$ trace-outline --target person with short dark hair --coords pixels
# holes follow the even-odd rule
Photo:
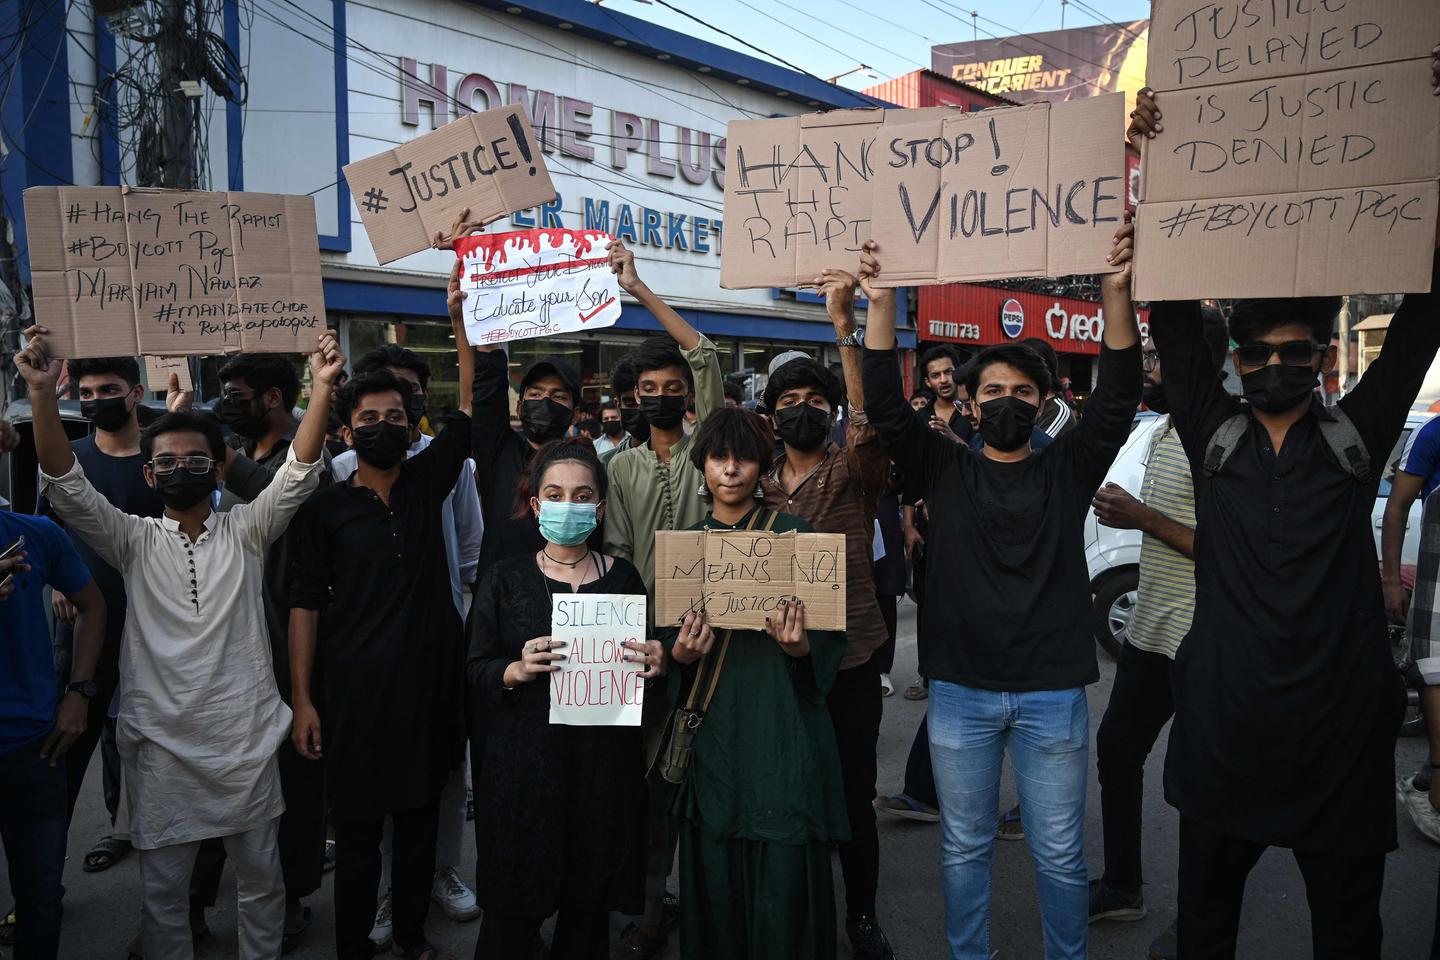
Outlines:
[[[552,597],[579,594],[616,594],[645,602],[645,584],[631,563],[593,549],[606,506],[607,474],[587,441],[575,437],[543,446],[532,465],[528,507],[547,544],[533,556],[508,558],[491,567],[477,589],[468,631],[467,689],[472,728],[476,730],[476,844],[486,852],[487,869],[478,876],[478,893],[486,911],[475,955],[486,958],[528,958],[546,918],[558,913],[547,955],[555,960],[599,960],[608,954],[610,909],[636,913],[642,908],[647,825],[639,814],[645,803],[644,744],[639,727],[575,726],[549,723],[552,681],[563,680],[572,651],[551,634]],[[664,673],[664,648],[643,635],[625,643],[624,660],[643,663],[645,682]]]
[[[619,398],[612,398],[601,405],[599,413],[599,434],[592,438],[597,455],[600,456],[603,464],[608,460],[607,454],[622,447],[630,439],[625,424],[625,417]]]
[[[910,394],[910,404],[913,410],[918,413],[936,401],[937,395],[927,387],[918,387]]]
[[[386,367],[353,377],[341,393],[337,410],[358,460],[353,475],[316,495],[298,516],[299,545],[293,561],[289,633],[291,672],[295,686],[293,744],[302,756],[317,761],[322,755],[336,844],[335,889],[336,951],[341,960],[370,957],[381,875],[381,842],[387,817],[393,822],[391,894],[394,948],[402,955],[430,960],[438,953],[424,933],[436,868],[436,849],[440,798],[464,754],[461,614],[454,601],[446,547],[446,506],[470,452],[471,424],[463,411],[453,414],[429,446],[409,457],[413,390]],[[318,650],[322,690],[310,692]]]
[[[1090,625],[1091,591],[1085,553],[1085,524],[1091,498],[1128,437],[1141,390],[1139,337],[1129,290],[1133,226],[1117,229],[1110,260],[1117,270],[1102,277],[1107,318],[1096,386],[1085,421],[1052,445],[1036,453],[1029,443],[1035,419],[1050,385],[1049,370],[1034,350],[1011,344],[987,348],[970,363],[967,378],[983,444],[979,454],[926,428],[904,402],[891,314],[871,311],[862,376],[870,421],[929,512],[927,592],[918,630],[921,673],[929,679],[928,733],[941,819],[941,859],[951,960],[987,960],[990,956],[991,864],[1002,762],[1009,752],[1021,803],[1026,838],[1034,857],[1047,960],[1086,956],[1088,898],[1083,836],[1088,767],[1089,718],[1085,688],[1100,677]],[[860,277],[872,298],[870,277]]]
[[[1058,356],[1053,346],[1042,338],[1033,337],[1020,340],[1019,344],[1030,348],[1042,359],[1048,371],[1050,386],[1035,425],[1053,439],[1073,429],[1077,422],[1073,409],[1059,394],[1063,388],[1059,368]]]
[[[332,382],[345,362],[332,333],[324,332],[310,361],[314,377],[311,403],[282,470],[253,502],[216,514],[211,501],[231,459],[216,419],[193,412],[171,412],[148,426],[139,440],[147,479],[166,508],[163,519],[130,516],[104,501],[69,448],[54,396],[61,363],[51,360],[43,325],[27,330],[28,344],[15,361],[29,388],[43,489],[61,518],[125,576],[130,603],[124,632],[118,739],[132,810],[132,842],[139,852],[142,893],[142,944],[146,957],[190,956],[189,880],[201,840],[221,836],[238,878],[240,956],[248,960],[278,956],[283,935],[285,903],[277,840],[283,808],[276,754],[290,725],[290,711],[279,696],[265,633],[262,588],[264,555],[317,484]]]
[[[637,379],[634,367],[635,351],[630,351],[619,358],[611,369],[610,381],[613,398],[619,406],[621,420],[625,433],[619,442],[607,449],[599,452],[602,464],[607,467],[611,459],[624,450],[648,443],[650,430],[636,392]]]
[[[1187,959],[1234,957],[1246,878],[1268,846],[1291,848],[1305,879],[1316,957],[1379,958],[1382,952],[1381,898],[1386,854],[1396,848],[1395,739],[1405,708],[1403,682],[1392,655],[1373,536],[1372,509],[1387,462],[1440,343],[1440,262],[1437,256],[1429,294],[1406,296],[1388,328],[1383,348],[1356,385],[1333,406],[1324,406],[1315,388],[1336,363],[1334,332],[1340,297],[1237,300],[1229,317],[1233,367],[1241,382],[1241,397],[1230,395],[1213,376],[1199,302],[1152,303],[1150,329],[1163,364],[1167,399],[1194,478],[1197,522],[1195,615],[1176,661],[1176,709],[1165,763],[1165,797],[1180,813],[1178,952]],[[1156,98],[1147,88],[1138,98],[1128,136],[1161,143]],[[1440,733],[1440,686],[1421,692],[1429,729]],[[1439,57],[1432,64],[1432,86],[1440,81]]]
[[[677,705],[707,659],[720,670],[714,698],[695,737],[689,773],[677,799],[680,854],[682,960],[833,960],[837,953],[830,846],[850,836],[834,728],[825,705],[845,650],[842,634],[806,628],[804,604],[796,602],[767,617],[767,630],[717,630],[708,625],[703,612],[690,612],[679,625],[662,626],[657,634],[668,651],[670,699]],[[687,454],[704,477],[710,512],[692,529],[812,532],[813,527],[800,517],[774,511],[757,499],[759,480],[771,462],[774,439],[766,419],[745,410],[720,409],[703,421]]]
[[[864,388],[860,376],[860,351],[854,315],[855,276],[841,270],[828,270],[815,281],[835,330],[845,381],[811,358],[792,359],[769,375],[764,402],[783,446],[783,455],[759,478],[766,505],[802,518],[819,532],[845,535],[847,564],[845,651],[826,701],[839,753],[851,840],[838,845],[848,907],[845,926],[854,954],[860,960],[893,960],[894,953],[877,918],[876,897],[881,864],[875,809],[876,753],[883,709],[880,670],[874,657],[890,636],[875,592],[872,550],[878,500],[889,482],[890,462],[866,417]],[[846,442],[844,448],[829,440],[840,404],[848,393]],[[894,290],[885,289],[870,303],[869,315],[894,310]],[[871,253],[862,253],[862,264],[874,263]]]
[[[918,412],[922,421],[934,430],[947,426],[955,431],[963,414],[957,403],[956,389],[958,385],[957,374],[961,365],[956,349],[948,344],[936,344],[922,351],[917,364],[923,386],[934,396],[933,400]]]
[[[723,382],[723,390],[726,407],[743,408],[745,400],[745,388],[739,383],[728,379]]]
[[[69,444],[91,483],[106,501],[129,515],[159,517],[165,509],[152,488],[146,483],[140,444],[144,392],[138,362],[132,357],[71,359],[67,364],[71,387],[80,400],[80,413],[94,429],[92,433]],[[65,756],[68,816],[72,816],[90,760],[98,743],[101,749],[103,792],[112,830],[85,854],[83,868],[89,872],[103,871],[125,857],[131,849],[128,823],[120,821],[122,788],[120,759],[114,741],[119,663],[127,606],[124,577],[82,538],[71,534],[70,538],[106,600],[105,640],[94,675],[95,695],[89,698],[86,728]],[[51,597],[55,628],[56,661],[63,675],[72,656],[76,610],[61,591],[54,591]],[[37,512],[60,521],[47,501],[41,497]]]
[[[66,534],[49,518],[0,510],[0,621],[5,625],[0,674],[0,834],[15,902],[14,955],[18,960],[55,960],[59,955],[68,811],[66,805],[66,756],[87,729],[91,703],[97,694],[95,678],[105,638],[106,603],[91,573]],[[67,599],[74,610],[72,657],[60,675],[66,682],[60,695],[44,596],[46,588]]]

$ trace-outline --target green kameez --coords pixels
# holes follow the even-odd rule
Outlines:
[[[697,737],[688,781],[678,790],[674,811],[680,836],[681,952],[683,960],[834,960],[837,941],[829,844],[850,837],[837,749],[826,702],[844,651],[844,633],[809,630],[810,655],[791,658],[763,631],[734,631],[713,701]],[[695,672],[693,664],[670,674],[671,703],[681,703]],[[811,532],[809,524],[794,515],[777,514],[773,530]],[[691,529],[739,529],[748,519],[732,527],[708,517]],[[669,627],[658,632],[667,650],[673,646],[679,630]]]

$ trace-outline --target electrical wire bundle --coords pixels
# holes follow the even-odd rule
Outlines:
[[[120,146],[122,170],[132,170],[135,182],[148,185],[161,184],[170,165],[194,166],[200,190],[208,187],[209,155],[205,103],[215,98],[244,105],[248,95],[246,76],[237,54],[214,28],[223,24],[224,0],[196,0],[180,4],[151,0],[110,21],[116,41],[116,70],[102,74],[94,95],[100,121],[114,131]],[[190,98],[190,135],[170,144],[166,134],[166,103],[184,81],[199,82],[203,96]],[[172,156],[183,151],[191,153],[191,157]]]

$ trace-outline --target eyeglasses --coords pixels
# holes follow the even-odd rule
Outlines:
[[[209,472],[218,461],[204,456],[188,456],[180,457],[163,455],[154,457],[150,463],[153,471],[157,474],[171,474],[179,467],[194,475],[202,475]]]
[[[972,401],[967,399],[968,400],[958,400],[955,402],[955,406],[962,411],[969,411],[972,406]]]
[[[223,401],[247,402],[254,398],[254,391],[243,392],[237,391],[228,391],[222,393],[221,397]]]
[[[1157,351],[1151,350],[1142,353],[1142,369],[1146,371],[1153,371],[1159,364],[1160,359]]]
[[[1253,368],[1266,365],[1272,356],[1278,356],[1281,364],[1289,366],[1309,366],[1317,356],[1325,351],[1328,347],[1306,340],[1297,340],[1274,345],[1261,342],[1239,345],[1234,348],[1234,355],[1241,366]]]

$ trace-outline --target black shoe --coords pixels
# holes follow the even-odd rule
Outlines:
[[[1152,942],[1149,949],[1149,957],[1153,960],[1178,960],[1178,936],[1177,932],[1178,920],[1172,922],[1169,928]]]
[[[1144,918],[1147,912],[1140,890],[1128,891],[1112,888],[1106,885],[1102,878],[1089,881],[1089,922],[1093,923],[1100,920],[1127,921],[1137,921]]]
[[[846,928],[855,960],[894,960],[894,953],[883,931],[873,916],[862,915],[858,917],[847,918]]]

